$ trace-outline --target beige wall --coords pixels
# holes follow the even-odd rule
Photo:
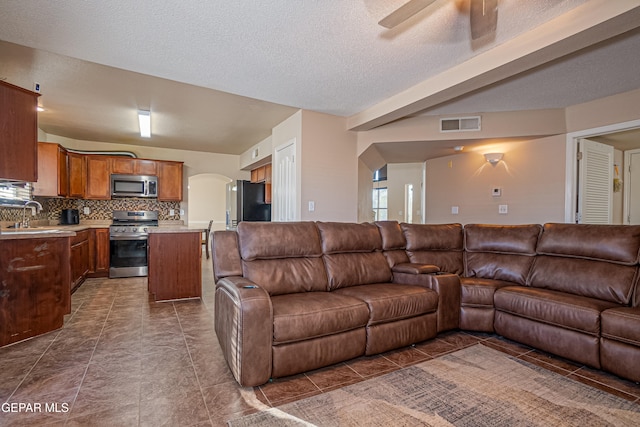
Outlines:
[[[301,192],[301,220],[339,221],[357,221],[358,177],[358,160],[356,154],[356,134],[346,130],[346,118],[304,110],[302,116],[302,139],[301,174],[302,185]],[[314,201],[315,208],[313,212],[309,211],[309,201]]]
[[[494,167],[487,163],[481,151],[472,152],[426,161],[426,223],[485,223],[508,224],[564,222],[564,190],[565,140],[564,136],[556,136],[523,142],[501,145],[500,150],[505,153],[503,160]],[[501,203],[508,205],[508,215],[498,214],[498,207]],[[502,188],[502,197],[493,197],[490,190],[494,187]],[[451,212],[451,206],[459,206],[459,214],[454,216]]]
[[[226,227],[226,185],[233,180],[221,175],[208,173],[195,175],[188,178],[189,214],[188,225],[206,228],[210,220],[214,221],[212,225],[212,230],[224,230]]]
[[[566,109],[566,114],[567,132],[573,132],[636,120],[640,119],[640,89],[599,99],[589,102],[572,106]]]
[[[408,183],[413,185],[413,213],[412,223],[421,223],[421,191],[423,163],[405,163],[403,164],[387,164],[387,179],[386,183],[388,202],[388,219],[400,222],[407,222],[405,219],[405,187]]]
[[[360,158],[358,161],[358,203],[357,207],[358,211],[358,215],[357,222],[369,222],[374,221],[374,216],[372,208],[373,176],[373,172]]]

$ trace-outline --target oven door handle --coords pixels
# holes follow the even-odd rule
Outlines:
[[[146,234],[131,234],[129,235],[120,235],[118,236],[110,235],[110,240],[115,241],[121,241],[142,240],[148,240],[148,235]]]

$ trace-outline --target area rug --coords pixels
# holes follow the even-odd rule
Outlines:
[[[549,371],[479,344],[432,360],[353,385],[229,421],[231,427],[257,426],[445,426],[640,426],[640,405],[620,398]]]

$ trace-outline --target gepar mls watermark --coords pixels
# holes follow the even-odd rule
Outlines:
[[[1,405],[0,412],[5,413],[65,413],[69,412],[69,404],[65,402],[16,402],[8,403],[6,402]]]

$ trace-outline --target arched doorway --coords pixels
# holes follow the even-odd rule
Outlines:
[[[188,207],[189,211],[188,222],[189,226],[206,228],[210,220],[213,220],[212,230],[224,230],[226,225],[226,185],[233,180],[222,175],[211,173],[205,173],[192,176],[188,178]]]

